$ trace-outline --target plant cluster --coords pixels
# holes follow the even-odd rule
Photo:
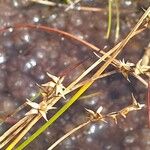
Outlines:
[[[87,90],[95,81],[99,79],[113,74],[119,72],[121,72],[126,79],[130,82],[129,74],[137,78],[143,84],[148,88],[148,83],[143,76],[149,79],[150,75],[150,68],[149,64],[150,60],[149,45],[143,57],[139,60],[137,64],[132,63],[124,60],[117,60],[116,58],[121,51],[131,38],[139,34],[145,30],[149,28],[149,22],[150,22],[148,17],[150,13],[150,6],[145,12],[138,22],[125,39],[124,39],[111,49],[107,53],[93,45],[70,34],[66,32],[48,27],[39,25],[25,24],[17,24],[12,27],[8,27],[0,30],[2,33],[11,28],[15,29],[24,28],[43,30],[47,32],[53,32],[58,33],[68,38],[73,39],[90,48],[93,50],[98,59],[92,64],[75,80],[66,87],[63,82],[65,77],[58,77],[49,73],[46,73],[50,79],[50,81],[44,84],[38,85],[40,90],[39,94],[36,96],[41,96],[40,103],[32,102],[37,98],[30,99],[32,100],[27,99],[24,105],[19,108],[23,109],[25,106],[29,105],[31,109],[25,114],[25,116],[9,129],[0,137],[0,148],[2,148],[8,144],[11,140],[11,142],[5,150],[12,150],[16,145],[35,124],[43,117],[47,122],[42,126],[30,137],[23,143],[15,149],[20,150],[25,147],[37,137],[56,120]],[[70,131],[49,147],[49,150],[53,149],[56,146],[63,140],[78,130],[84,127],[90,123],[99,121],[103,121],[107,123],[111,119],[117,124],[119,116],[126,118],[127,114],[133,111],[141,110],[146,104],[139,104],[132,93],[132,104],[120,110],[106,114],[103,114],[102,111],[103,107],[101,106],[95,111],[85,108],[88,114],[87,120],[75,128]],[[46,113],[49,111],[53,111],[53,109],[58,109],[54,106],[61,98],[65,98],[65,96],[76,89],[79,89],[67,103],[51,118],[47,118]],[[99,68],[94,75],[93,75],[88,79],[84,79],[88,74],[101,64],[103,64]],[[116,69],[112,71],[103,73],[109,65],[113,65]],[[56,4],[52,2],[48,1],[42,1],[40,0],[39,3],[43,2],[55,6]],[[19,109],[12,115],[15,115],[21,109],[17,108]],[[77,4],[80,1],[76,1]],[[65,8],[69,10],[69,7]]]

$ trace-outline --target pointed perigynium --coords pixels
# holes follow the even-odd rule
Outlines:
[[[54,91],[52,87],[46,86],[42,86],[38,84],[36,85],[39,87],[41,96],[42,96],[42,101],[47,101],[51,99],[54,95],[53,96],[54,92]]]
[[[26,103],[33,108],[28,112],[24,115],[30,115],[39,114],[40,113],[45,120],[48,121],[47,117],[46,116],[47,111],[51,109],[56,109],[56,107],[51,107],[50,105],[46,105],[48,104],[44,101],[43,100],[40,104],[33,102],[31,102],[31,101],[27,99],[27,102]]]
[[[64,79],[64,77],[60,78],[61,77],[57,77],[49,73],[46,74],[53,80],[44,84],[41,85],[44,87],[50,87],[56,90],[55,91],[56,96],[62,96],[65,100],[65,95],[64,90],[66,89],[63,85],[62,83]]]
[[[144,65],[142,65],[142,59],[140,60],[139,61],[136,65],[135,71],[134,69],[135,74],[139,75],[142,74],[147,74],[145,73],[150,72],[150,66]]]
[[[64,99],[65,98],[64,93],[65,88],[62,83],[64,79],[64,77],[60,78],[61,77],[57,77],[48,73],[46,74],[53,80],[44,84],[40,85],[36,84],[39,86],[41,95],[42,97],[42,102],[38,104],[39,103],[33,102],[27,99],[27,104],[33,108],[28,112],[24,115],[30,115],[39,114],[39,112],[46,121],[47,121],[47,119],[46,114],[48,110],[52,109],[56,109],[56,107],[53,107],[47,104],[47,101],[53,96],[55,95],[53,95],[55,92],[56,96],[57,96],[61,95]]]
[[[116,125],[117,123],[117,117],[119,116],[123,116],[125,119],[128,113],[133,111],[140,110],[144,107],[145,107],[145,104],[141,104],[137,102],[133,94],[132,93],[132,98],[133,102],[132,104],[124,108],[119,111],[109,113],[106,115],[102,115],[101,112],[103,108],[102,106],[99,107],[95,113],[93,110],[85,108],[88,113],[90,114],[90,118],[89,118],[91,122],[99,121],[100,120],[107,123],[106,119],[110,118],[115,121]]]
[[[119,61],[120,63],[119,70],[128,81],[130,82],[129,78],[128,77],[129,73],[132,72],[133,72],[133,67],[136,65],[133,63],[131,63],[127,61],[126,63],[124,59],[123,58],[121,62],[121,60]]]
[[[117,121],[118,113],[116,112],[112,112],[108,114],[107,117],[113,119],[111,120],[115,120],[114,121],[117,125]]]
[[[97,110],[95,113],[93,110],[92,110],[85,108],[86,110],[90,115],[90,120],[93,122],[100,120],[104,122],[107,122],[101,113],[101,112],[103,108],[101,105]]]
[[[119,111],[118,113],[125,118],[126,118],[127,114],[132,111],[139,110],[141,110],[144,106],[145,108],[145,104],[142,104],[138,103],[133,94],[132,95],[132,102],[133,100],[132,105],[130,105],[127,107]]]

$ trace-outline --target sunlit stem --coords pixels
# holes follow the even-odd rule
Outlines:
[[[79,130],[80,129],[84,127],[90,123],[90,121],[89,121],[87,122],[86,122],[78,126],[70,131],[59,139],[53,144],[48,148],[48,150],[52,150],[53,149],[60,143],[72,134]]]
[[[119,4],[118,0],[115,0],[116,14],[116,26],[115,39],[117,41],[119,37],[120,25],[120,15],[119,8]]]
[[[111,28],[112,20],[112,4],[113,0],[109,0],[108,5],[108,26],[107,30],[106,39],[108,39],[110,35]]]

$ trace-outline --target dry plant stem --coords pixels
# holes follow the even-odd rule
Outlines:
[[[103,8],[90,7],[82,6],[77,6],[79,7],[75,7],[74,10],[76,10],[81,11],[79,10],[84,11],[98,12],[105,12],[107,10]]]
[[[145,18],[146,20],[146,18],[150,12],[150,6],[145,13],[143,15],[135,26],[127,36],[121,43],[117,49],[119,49],[115,51],[117,52],[115,52],[113,57],[115,58],[124,47],[133,36],[134,34],[138,29],[141,25],[143,22]],[[111,50],[116,49],[116,45],[115,47]],[[109,53],[111,51],[110,49]]]
[[[83,123],[70,131],[59,139],[46,150],[52,150],[53,149],[60,143],[65,139],[70,136],[70,135],[74,133],[78,130],[88,125],[91,121],[86,121],[88,122]]]
[[[107,54],[106,53],[95,46],[91,44],[88,42],[76,37],[75,36],[68,33],[67,32],[56,29],[54,29],[52,28],[39,25],[27,24],[17,24],[12,27],[14,28],[18,28],[16,29],[23,28],[28,28],[39,29],[43,30],[47,32],[52,32],[60,34],[67,37],[68,38],[70,38],[76,40],[86,46],[96,51],[98,51],[102,54],[105,55],[103,54]],[[133,33],[132,37],[141,32],[145,30],[145,28],[141,28],[143,29],[140,29],[134,33]],[[7,28],[0,29],[0,32],[4,32],[10,28],[11,27],[7,27]],[[118,63],[117,64],[121,63],[117,60],[114,60],[112,64],[114,63],[114,64]],[[146,85],[147,88],[148,86],[149,85],[145,82],[141,82]],[[136,79],[141,79],[141,80],[139,81],[143,81],[141,78],[140,76]],[[118,47],[120,43],[121,45],[121,41],[119,44],[118,42]],[[110,56],[107,57],[110,58]]]
[[[28,130],[24,130],[14,141],[15,142],[11,142],[13,143],[7,148],[11,148],[18,143],[21,138],[26,134],[30,128],[31,127],[38,121],[41,117],[36,116],[38,117],[32,121],[28,126],[27,128]],[[105,67],[104,66],[102,71],[101,68],[102,69],[101,67],[100,71],[101,69],[101,72],[98,71],[98,74],[96,74],[96,77],[99,77],[97,75],[100,73],[102,73],[105,69],[106,66],[107,67],[108,64],[109,66],[110,62],[106,62],[105,65],[106,63]],[[101,59],[100,57],[100,60],[104,60],[107,56],[108,57],[107,55],[110,53],[112,53],[112,51],[116,50],[117,49],[112,49],[111,52],[110,52],[106,53]],[[94,81],[94,77],[92,82],[91,80],[91,83],[95,82]],[[57,102],[59,99],[56,100],[55,98],[55,102]],[[53,102],[54,103],[50,105],[52,105],[55,103]],[[110,59],[111,61],[113,60],[111,59]]]
[[[105,69],[115,58],[121,51],[127,43],[133,36],[136,31],[143,21],[147,16],[146,14],[147,10],[144,15],[143,15],[139,21],[133,29],[123,41],[118,44],[104,55],[99,59],[103,60],[107,59],[106,58],[112,54],[112,55],[105,63],[94,75],[92,78],[98,77]],[[149,10],[148,12],[150,11],[150,7],[148,10]]]
[[[24,132],[20,132],[22,133],[18,136],[17,137],[12,143],[12,145],[16,144],[15,145],[21,140],[19,139],[23,139],[22,138],[32,127],[41,117],[41,114],[39,117],[39,115],[35,117],[33,121],[31,121],[29,125],[22,131]],[[9,147],[11,149],[12,148],[11,145],[8,147],[8,150],[9,150]],[[106,73],[104,77],[107,75]],[[110,75],[109,73],[108,75]],[[114,73],[114,72],[113,71],[113,73]],[[96,80],[96,79],[95,78],[95,80]],[[81,86],[81,85],[80,84],[80,86]],[[59,99],[60,99],[60,98],[59,97]]]
[[[12,114],[5,118],[3,122],[0,123],[0,127],[5,121],[6,120],[10,117],[13,117],[14,116],[25,107],[27,106],[26,102],[24,103],[17,108]],[[36,99],[36,98],[40,96],[40,93],[37,93],[37,95],[30,99],[32,101]]]
[[[126,118],[127,114],[130,112],[137,110],[141,110],[144,106],[144,105],[137,102],[133,95],[132,94],[133,103],[130,105],[120,110],[120,111],[108,113],[107,115],[102,115],[101,113],[102,107],[100,107],[98,108],[96,112],[92,111],[93,110],[86,109],[90,114],[89,119],[90,120],[86,122],[81,124],[67,133],[59,139],[53,144],[48,148],[48,150],[52,150],[54,148],[61,142],[75,132],[85,126],[92,122],[103,121],[107,123],[106,119],[108,118],[109,119],[113,119],[117,125],[117,118],[118,116]],[[100,112],[99,110],[101,108]]]
[[[106,9],[104,8],[91,7],[83,6],[76,6],[70,9],[73,10],[84,11],[97,12],[106,12]],[[65,4],[59,4],[61,3],[57,4],[57,3],[46,0],[30,0],[30,1],[41,4],[48,6],[55,7],[61,7],[65,8],[69,6]],[[128,10],[125,9],[121,9],[121,12],[124,13],[128,12],[129,14],[129,12],[130,11],[131,14],[132,12],[132,10],[131,10],[126,11]],[[114,12],[116,11],[114,10],[113,10]]]
[[[94,75],[92,78],[93,79],[90,83],[89,81],[88,87],[89,86],[94,82],[94,78],[97,78],[107,67],[115,58],[121,51],[126,44],[130,39],[131,38],[133,33],[136,32],[136,31],[142,22],[145,18],[143,17],[144,18],[141,22],[141,18],[139,22],[133,29],[126,38],[121,44],[118,45],[120,46],[117,45],[104,55],[98,60],[102,61],[114,52],[113,56],[107,61],[106,62]],[[74,84],[71,84],[72,87]],[[69,85],[69,87],[68,90],[70,87]]]
[[[29,129],[30,131],[30,129],[41,117],[42,116],[38,117],[37,115],[37,119],[32,121],[28,126],[25,130],[24,128],[24,131],[13,141],[7,149],[8,150],[12,149],[19,141],[28,131]],[[53,106],[60,98],[59,96],[58,98],[50,100],[50,102],[49,101],[48,104],[50,103],[51,106]],[[93,83],[95,81],[94,78],[93,79],[89,84],[89,85]],[[107,55],[107,54],[103,56],[104,57],[99,59],[103,59],[108,56]],[[98,79],[98,76],[97,77]]]
[[[30,0],[30,1],[41,4],[53,7],[62,7],[67,9],[69,6],[70,5],[62,4],[58,3],[58,4],[54,2],[49,1],[45,0],[47,1],[43,0]],[[75,7],[69,9],[73,10],[71,9],[75,10],[90,11],[97,12],[106,11],[106,9],[100,8],[90,7],[82,6],[79,6]]]
[[[103,61],[105,60],[105,58],[101,60],[101,59],[98,60],[90,67],[81,75],[73,82],[70,84],[68,88],[72,87],[77,83],[84,77],[94,68]],[[146,88],[148,85],[146,81],[145,81],[139,76],[133,73],[134,76],[138,79],[144,84],[145,84]],[[118,60],[114,60],[114,63],[116,67],[119,66],[120,62]],[[143,31],[143,29],[138,31],[136,33],[132,33],[134,34],[130,37],[132,37],[137,34],[141,32],[142,31]],[[119,43],[113,48],[116,49],[120,46],[122,42]],[[110,54],[114,52],[112,51],[113,52],[109,52],[106,58],[108,57],[108,58],[112,57],[109,55],[112,55]],[[102,53],[103,55],[107,54],[101,50],[100,53]]]
[[[70,10],[68,9],[73,9],[75,5],[81,1],[82,0],[76,0],[70,4],[65,10],[66,11]]]
[[[5,132],[0,138],[0,142],[1,142],[9,135],[15,130],[29,118],[26,116],[23,118],[14,125],[12,126],[14,127],[12,127]]]
[[[112,49],[104,55],[99,59],[82,74],[73,82],[68,86],[64,92],[65,93],[67,91],[71,91],[69,90],[73,87],[85,76],[99,64],[103,61],[115,51],[116,51],[116,50],[119,46],[121,44],[116,45],[113,49]],[[99,77],[101,74],[105,69],[104,69],[105,67],[101,70],[101,67],[100,69],[101,71],[100,74],[98,70],[97,74],[95,74],[92,78],[92,80],[90,80],[89,85],[89,87],[91,83],[92,84],[95,80],[95,78],[99,78]],[[52,107],[60,98],[56,98],[56,99],[49,100],[48,103],[49,105],[50,103]],[[110,63],[106,62],[107,65],[105,66],[109,65],[109,64]]]
[[[109,65],[121,51],[133,35],[136,31],[143,21],[147,16],[149,14],[150,8],[148,8],[148,9],[144,14],[136,25],[133,29],[129,34],[123,41],[118,47],[118,45],[113,48],[99,59],[102,60],[102,61],[110,55],[112,54],[112,57],[108,59],[100,69],[94,74],[92,78],[94,79],[94,78],[99,76]],[[23,133],[16,139],[15,140],[15,141],[11,143],[7,150],[9,150],[13,148],[22,136],[22,134],[25,134]],[[82,93],[87,90],[89,86],[90,87],[94,81],[92,79],[92,81],[82,87]],[[41,133],[42,129],[38,134],[37,136]],[[35,123],[36,123],[36,121],[32,122]],[[30,126],[31,123],[29,125],[31,128],[32,126]],[[74,102],[70,103],[70,106],[72,103]],[[77,91],[76,96],[78,93]],[[67,109],[69,106],[68,104]],[[53,106],[52,103],[51,106]],[[79,94],[78,96],[80,96]],[[79,91],[80,93],[80,90]]]
[[[111,75],[115,73],[116,73],[116,71],[112,71],[101,75],[97,77],[92,79],[93,80],[89,79],[88,79],[79,83],[75,85],[71,86],[70,85],[65,89],[68,89],[64,91],[64,95],[65,95],[77,89],[90,82],[93,81],[97,80],[97,79],[106,77]],[[52,106],[58,102],[58,99],[59,101],[61,97],[55,97],[57,98],[53,98],[48,101],[48,105],[49,104]]]
[[[149,14],[150,10],[150,7],[141,18],[137,24],[129,34],[123,41],[119,46],[119,47],[116,48],[116,46],[107,53],[101,57],[101,59],[105,59],[105,56],[106,58],[109,52],[111,54],[113,51],[114,53],[110,59],[107,60],[109,61],[106,61],[104,65],[93,75],[93,79],[94,78],[101,74],[106,68],[121,51],[126,44],[130,39],[131,38],[133,33],[136,32],[136,31],[143,21],[147,16]],[[92,80],[89,84],[89,87],[93,82]]]
[[[142,63],[141,61],[142,65],[148,66],[150,63],[150,42],[148,46],[146,49],[144,54],[142,58]]]
[[[139,75],[138,75],[133,72],[130,73],[142,83],[146,86],[146,89],[148,87],[148,83]],[[115,66],[117,69],[119,65],[120,67],[120,62],[116,59],[115,58],[112,64],[114,66]],[[133,33],[133,36],[140,33],[141,32],[145,30],[145,28],[141,28],[143,29],[138,29],[140,30],[136,31],[136,33]],[[103,51],[100,51],[99,53],[104,54],[102,55],[107,54]],[[110,56],[107,57],[110,58]],[[120,44],[121,44],[121,43],[120,42]]]
[[[149,13],[149,9],[148,9],[140,20],[139,22],[135,27],[129,34],[125,40],[123,40],[123,41],[118,47],[118,45],[116,46],[107,53],[100,58],[100,60],[104,60],[106,58],[111,54],[114,52],[115,52],[112,56],[112,58],[111,58],[101,67],[93,77],[93,80],[94,80],[95,76],[97,78],[106,68],[113,60],[119,53],[129,40],[133,35],[133,34],[138,28],[144,19],[145,19],[147,12]],[[12,147],[17,144],[20,139],[21,139],[23,135],[27,133],[28,131],[26,133],[25,129],[11,144],[8,148],[10,149],[14,148]],[[42,116],[37,116],[28,126],[27,130],[29,130],[41,117]],[[89,86],[95,81],[93,81],[92,81],[87,85]],[[54,102],[53,104],[55,104]]]
[[[106,53],[103,53],[105,54],[92,65],[84,72],[73,82],[66,88],[69,89],[74,86],[84,77],[92,70],[103,61],[107,58],[111,58],[111,56],[110,55],[120,47],[123,42],[123,41],[119,43],[116,45],[116,46]],[[131,38],[138,33],[136,33],[136,32],[130,35],[132,36],[129,38]],[[98,77],[93,77],[95,78],[99,77],[97,76]],[[119,64],[119,61],[118,62]]]
[[[10,28],[15,28],[13,29],[17,28],[15,29],[24,28],[37,29],[42,30],[48,32],[52,32],[60,34],[66,37],[67,38],[75,40],[90,48],[95,50],[96,51],[100,51],[100,49],[92,44],[75,36],[64,31],[57,29],[56,29],[49,27],[41,25],[27,24],[15,24],[11,27],[7,27],[2,29],[0,29],[0,32],[4,32],[8,30]]]
[[[132,75],[137,79],[144,85],[145,85],[146,88],[148,88],[148,83],[139,75],[138,75],[134,72],[130,72],[131,76]],[[119,64],[121,63],[119,61],[115,59],[112,64],[114,66],[117,68],[119,67],[117,66],[121,66]],[[101,53],[105,54],[103,51]],[[110,59],[110,56],[109,57]]]
[[[86,80],[81,82],[74,86],[71,90],[66,92],[65,95],[79,88],[90,81],[90,79],[88,79]],[[97,78],[93,79],[95,80],[109,76],[118,72],[114,70],[115,71],[111,71],[103,74]],[[16,111],[10,116],[14,116],[16,114],[26,106],[28,105],[25,103],[24,104],[18,107],[17,111]],[[31,100],[36,99],[34,97],[30,100],[33,101]],[[8,116],[6,119],[9,118]],[[40,95],[40,93],[37,94]],[[0,124],[1,126],[2,124],[3,123]]]
[[[120,23],[120,15],[119,8],[119,4],[118,0],[115,0],[116,12],[116,27],[115,40],[117,41],[119,37]]]
[[[150,7],[148,7],[148,8],[142,16],[138,22],[133,29],[128,35],[124,41],[121,45],[120,48],[123,48],[127,43],[134,33],[136,32],[143,22],[147,17],[150,13]]]
[[[10,150],[22,139],[25,135],[33,126],[37,121],[38,123],[38,120],[42,117],[40,114],[35,117],[34,118],[24,129],[15,139],[6,149],[6,150]]]
[[[97,12],[104,12],[108,11],[104,8],[91,7],[81,6],[76,6],[78,7],[74,7],[73,10],[76,10],[81,11],[79,10],[84,11]],[[122,9],[120,10],[122,14],[125,13],[130,13],[130,14],[134,12],[131,10]],[[117,13],[117,10],[113,10],[114,13]]]
[[[144,54],[142,58],[141,65],[144,66],[150,66],[150,43],[149,43],[147,48],[145,50]],[[150,78],[150,71],[145,74]]]
[[[45,0],[31,0],[29,1],[36,2],[37,3],[46,5],[51,6],[57,6],[58,4],[57,3]]]
[[[13,117],[15,115],[25,107],[27,106],[27,103],[25,102],[17,108],[13,113],[5,118],[4,118],[2,122],[0,122],[0,126],[1,125],[10,117]],[[37,95],[33,97],[29,100],[32,101],[33,101],[41,95],[40,91],[39,93],[35,94]],[[66,72],[69,73],[67,72],[70,68],[68,69],[69,68],[65,69],[65,71],[59,73],[61,74],[59,76],[63,77],[61,76],[66,76]],[[86,59],[81,62],[77,64],[75,64],[74,68],[71,68],[72,69],[76,68],[77,67],[82,64],[85,60],[88,60]],[[104,74],[103,78],[105,76]],[[107,74],[106,75],[107,77]]]
[[[0,149],[5,146],[8,142],[14,138],[21,130],[27,126],[27,124],[34,118],[30,118],[27,120],[22,124],[21,124],[19,128],[18,128],[10,135],[8,137],[5,141],[0,144]]]
[[[108,25],[107,30],[106,39],[108,39],[110,34],[111,29],[112,17],[112,6],[113,0],[109,0],[108,3]]]
[[[150,127],[150,80],[149,78],[148,87],[147,94],[147,98],[148,112],[148,119],[149,129]]]
[[[82,79],[89,73],[97,66],[106,58],[107,58],[108,55],[112,54],[111,53],[107,55],[106,53],[105,56],[106,54],[105,58],[103,59],[102,57],[99,59],[93,64],[85,71],[74,81],[66,88],[69,89],[70,89],[74,86]],[[104,55],[103,54],[103,56],[104,56]]]
[[[144,84],[147,89],[148,87],[148,83],[141,77],[135,73],[134,72],[132,73],[134,77],[138,79],[140,82]]]
[[[76,90],[78,88],[79,88],[85,84],[86,84],[92,80],[90,79],[88,79],[86,80],[81,82],[77,84],[71,88],[71,91]],[[103,74],[98,77],[91,79],[93,80],[95,80],[109,76],[118,72],[115,70],[113,71],[111,71]]]

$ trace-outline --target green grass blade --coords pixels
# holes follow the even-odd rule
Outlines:
[[[24,148],[30,143],[37,137],[42,133],[53,123],[69,108],[85,91],[91,86],[94,81],[92,81],[86,84],[82,87],[80,89],[65,105],[55,114],[52,118],[41,127],[32,135],[25,141],[19,146],[15,149],[18,150],[22,150]]]

